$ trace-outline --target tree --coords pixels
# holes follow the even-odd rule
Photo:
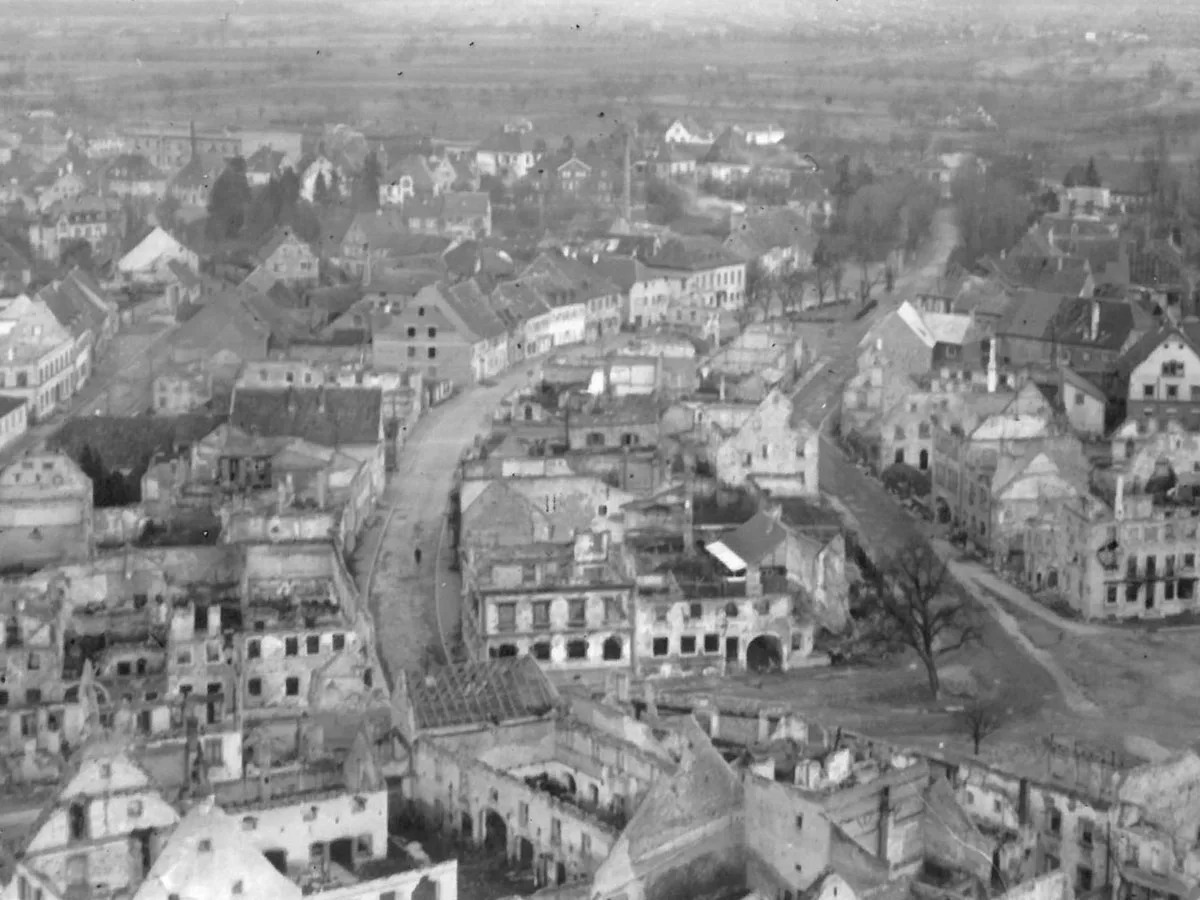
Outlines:
[[[843,230],[843,239],[847,257],[859,265],[859,302],[864,304],[869,300],[872,289],[883,279],[883,272],[876,267],[873,271],[871,265],[886,257],[894,247],[900,230],[900,198],[882,184],[867,184],[855,192],[846,208]]]
[[[885,621],[885,631],[891,639],[912,649],[925,669],[931,695],[936,700],[940,696],[939,656],[978,638],[978,631],[969,617],[964,599],[944,594],[949,569],[926,540],[913,537],[897,551],[880,562],[872,578],[874,598]]]
[[[1083,186],[1097,188],[1101,186],[1101,180],[1095,164],[1094,158],[1089,158],[1082,182]]]
[[[973,172],[956,178],[952,186],[952,197],[956,212],[959,231],[959,245],[954,252],[953,261],[968,269],[974,267],[981,258],[1010,249],[1020,240],[1036,217],[1034,206],[1010,181]]]
[[[685,213],[684,200],[679,191],[662,180],[655,178],[648,178],[645,189],[646,205],[656,207],[664,223],[668,224],[682,218]]]
[[[325,206],[329,201],[330,192],[323,172],[318,174],[313,186],[313,203],[319,206]]]
[[[802,269],[792,269],[780,281],[778,286],[784,314],[802,311],[807,282],[810,274]]]
[[[73,268],[77,266],[88,271],[92,270],[94,262],[91,244],[84,238],[76,238],[67,242],[60,248],[59,257],[60,264],[67,268]]]
[[[827,295],[832,292],[835,303],[839,298],[841,278],[842,260],[826,237],[821,236],[813,253],[813,281],[818,297],[818,304],[824,305]]]
[[[206,224],[206,232],[210,238],[220,241],[236,238],[242,230],[252,195],[246,172],[245,158],[236,157],[231,160],[215,181],[208,200],[208,220]]]
[[[361,208],[370,211],[378,208],[380,186],[382,179],[382,172],[380,162],[376,151],[370,151],[364,161],[363,173],[360,186],[361,190],[360,203]]]
[[[1007,697],[995,692],[971,696],[957,716],[960,725],[972,741],[974,754],[978,757],[983,741],[997,732],[1008,722],[1013,711]]]
[[[770,304],[775,294],[776,280],[759,259],[755,259],[746,265],[744,296],[745,302],[743,319],[747,322],[754,320],[756,312],[761,310],[763,320],[770,318]]]

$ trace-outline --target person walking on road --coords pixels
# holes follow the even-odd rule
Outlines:
[[[414,558],[416,566],[420,566],[422,558],[422,550],[418,547],[414,549]]]

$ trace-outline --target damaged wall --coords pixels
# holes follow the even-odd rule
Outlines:
[[[747,848],[752,853],[748,863],[751,874],[751,887],[773,897],[783,890],[797,892],[807,889],[828,866],[831,852],[830,824],[819,804],[792,787],[747,772],[742,775],[745,792],[745,831]]]
[[[926,812],[922,827],[922,834],[925,858],[948,870],[969,872],[985,884],[990,883],[995,840],[984,837],[968,814],[959,804],[953,788],[943,777],[935,777],[925,792]]]
[[[306,865],[310,860],[310,848],[315,844],[327,844],[343,838],[354,839],[356,860],[386,858],[388,845],[388,796],[386,790],[354,794],[340,791],[333,796],[321,795],[298,802],[282,796],[277,800],[227,807],[226,812],[238,821],[241,839],[262,851],[283,849],[290,864]]]

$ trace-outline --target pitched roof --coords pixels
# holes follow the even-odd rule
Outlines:
[[[400,178],[406,175],[412,178],[414,190],[432,190],[436,184],[433,171],[425,157],[417,154],[410,154],[398,160],[388,168],[384,176],[384,182],[390,184],[398,182]]]
[[[133,895],[133,900],[204,900],[246,893],[268,900],[302,900],[301,887],[283,874],[251,843],[244,840],[236,820],[214,805],[210,797],[190,810],[169,834],[148,874]]]
[[[374,250],[390,246],[398,237],[408,233],[406,218],[398,209],[381,209],[374,212],[361,212],[355,215],[348,228],[343,242],[349,238],[350,232],[356,229],[361,231],[367,242]]]
[[[447,218],[460,218],[483,217],[488,215],[490,208],[490,195],[484,192],[447,192],[441,195],[443,203],[442,215]]]
[[[644,262],[650,267],[692,271],[699,271],[737,264],[743,261],[723,246],[719,241],[704,237],[674,237],[662,243],[656,250],[644,258]]]
[[[622,834],[622,839],[628,843],[630,857],[636,864],[660,847],[703,823],[711,823],[740,809],[743,801],[741,781],[693,719],[689,716],[684,725],[684,736],[689,745],[675,775],[654,779],[649,790]]]
[[[707,544],[705,550],[716,558],[732,572],[737,572],[757,563],[776,549],[787,536],[787,531],[775,518],[764,512],[759,512],[732,532],[722,536],[720,540]]]
[[[268,145],[260,147],[246,159],[246,171],[260,174],[275,174],[279,169],[286,156],[285,152],[275,150]]]
[[[246,301],[245,296],[235,291],[226,291],[215,296],[203,304],[196,313],[184,322],[169,339],[173,348],[208,349],[215,353],[224,348],[230,339],[261,339],[265,344],[271,335],[271,330]]]
[[[267,237],[259,247],[255,254],[256,259],[261,263],[268,261],[273,254],[286,243],[293,241],[312,250],[311,246],[298,235],[289,226],[277,226]]]
[[[896,313],[897,318],[910,328],[923,344],[932,349],[937,344],[937,339],[927,325],[921,312],[906,300],[897,308]]]
[[[1072,369],[1066,366],[1060,366],[1060,372],[1063,382],[1071,385],[1102,402],[1106,402],[1106,395],[1100,387],[1087,378],[1077,373]]]
[[[998,273],[1015,285],[1035,290],[1079,296],[1083,290],[1090,272],[1090,266],[1086,258],[1057,256],[1020,256],[992,262]]]
[[[373,444],[379,442],[382,419],[382,389],[365,387],[337,387],[322,385],[313,388],[291,387],[286,390],[255,389],[238,387],[234,392],[230,420],[231,424],[246,431],[267,436],[287,436],[300,438],[324,447],[336,447],[348,444]]]
[[[67,277],[44,288],[36,296],[45,303],[61,325],[77,337],[90,329],[95,336],[102,330],[109,315],[115,313],[114,309],[104,307],[108,302],[103,290],[89,278],[85,280],[77,269],[71,272]]]
[[[141,154],[121,154],[113,159],[105,169],[105,175],[109,180],[132,181],[154,181],[165,180],[165,174],[153,165],[148,158]]]
[[[526,280],[547,279],[556,286],[570,291],[573,302],[581,302],[592,298],[616,295],[621,293],[620,287],[605,277],[603,273],[597,269],[571,258],[548,252],[542,252],[521,273],[521,278]]]
[[[440,284],[424,289],[437,292],[444,300],[446,304],[463,322],[474,337],[478,340],[486,340],[501,336],[507,332],[507,328],[492,306],[488,298],[479,287],[475,280],[471,279],[454,285]]]
[[[1049,294],[1042,292],[1022,292],[1015,299],[1014,303],[996,326],[996,333],[1007,337],[1045,339],[1049,333],[1051,325],[1068,298],[1060,294]]]
[[[1189,320],[1177,324],[1168,320],[1156,329],[1149,331],[1129,347],[1121,356],[1116,365],[1117,374],[1125,379],[1140,365],[1165,341],[1173,337],[1182,340],[1187,347],[1200,357],[1200,321]]]
[[[492,306],[506,326],[512,329],[550,311],[551,307],[542,295],[531,284],[521,281],[499,283],[494,289],[491,296]]]
[[[532,657],[525,656],[512,659],[501,659],[454,664],[431,669],[425,674],[413,674],[407,678],[407,694],[418,730],[482,726],[520,719],[544,716],[553,711],[558,699],[557,693]]]

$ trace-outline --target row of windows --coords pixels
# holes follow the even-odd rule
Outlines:
[[[321,636],[317,634],[304,635],[304,647],[306,655],[316,655],[320,653],[321,647]],[[300,636],[289,636],[284,639],[284,648],[285,656],[294,657],[300,655]],[[261,658],[261,639],[249,639],[246,645],[246,654],[248,659],[256,659]],[[331,640],[331,644],[333,652],[341,652],[346,646],[346,635],[342,633],[333,633]]]
[[[721,649],[720,634],[704,634],[702,644],[698,644],[698,638],[694,635],[683,635],[678,640],[678,655],[696,655],[699,651],[697,646],[702,647],[702,652],[707,655],[719,654]],[[655,637],[652,642],[652,656],[657,657],[664,657],[671,654],[671,637]]]
[[[585,627],[587,623],[587,600],[582,598],[567,599],[567,627]],[[518,604],[514,602],[497,603],[497,631],[515,631]],[[552,600],[530,602],[531,620],[533,629],[546,629],[550,627],[551,604]],[[608,624],[626,621],[626,610],[621,598],[605,597],[604,602],[604,622]]]
[[[1163,588],[1162,597],[1163,601],[1190,601],[1196,598],[1196,579],[1182,579],[1162,582]],[[1127,583],[1125,587],[1125,600],[1127,604],[1135,604],[1143,599],[1141,583]],[[1144,599],[1147,610],[1153,608],[1158,595],[1157,582],[1146,582]],[[1119,585],[1109,584],[1106,588],[1106,604],[1117,605],[1119,596]]]
[[[603,640],[601,653],[603,661],[619,661],[625,658],[625,641],[614,635]],[[587,661],[590,656],[590,641],[580,638],[568,641],[565,645],[567,661]],[[511,658],[519,656],[519,648],[516,644],[504,643],[489,647],[489,658]],[[552,644],[548,641],[538,641],[529,645],[529,655],[540,661],[550,661],[552,653]]]

